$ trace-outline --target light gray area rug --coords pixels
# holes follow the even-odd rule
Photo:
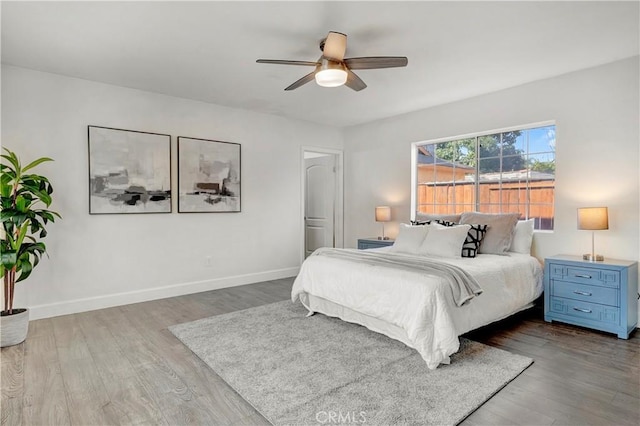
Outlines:
[[[518,375],[532,363],[531,359],[461,338],[461,350],[452,357],[451,363],[430,371],[417,352],[401,343],[362,327],[318,314],[307,318],[304,306],[285,301],[169,327],[172,332],[266,418],[274,425],[291,425],[357,423],[380,425],[438,425],[457,424]]]

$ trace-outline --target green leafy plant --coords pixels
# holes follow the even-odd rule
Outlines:
[[[1,315],[13,315],[14,284],[27,278],[46,252],[46,247],[44,243],[38,240],[46,237],[47,233],[45,226],[50,222],[54,222],[55,217],[61,218],[60,214],[46,209],[52,202],[51,196],[53,189],[47,177],[26,173],[41,163],[54,160],[46,157],[37,159],[23,167],[16,154],[4,147],[5,154],[0,155],[7,162],[1,164],[0,184],[2,233],[0,242],[1,256],[0,271],[4,278],[4,310]]]

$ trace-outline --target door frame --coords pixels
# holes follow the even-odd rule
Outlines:
[[[300,174],[301,184],[300,223],[301,236],[300,249],[300,264],[305,260],[305,212],[306,194],[305,181],[306,177],[305,168],[305,152],[328,154],[336,156],[336,179],[334,217],[334,235],[335,247],[344,247],[344,171],[343,167],[344,163],[344,155],[343,150],[330,148],[307,146],[302,146],[300,154]]]

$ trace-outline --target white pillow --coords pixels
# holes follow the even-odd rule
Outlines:
[[[508,252],[512,252],[526,254],[530,254],[531,250],[534,228],[534,219],[530,219],[528,220],[518,221],[515,228],[514,233],[513,239],[510,247]]]
[[[468,232],[471,227],[470,225],[459,225],[446,227],[436,223],[428,225],[429,230],[422,244],[419,249],[419,254],[432,256],[458,258],[461,257],[462,246],[466,239]]]
[[[429,230],[428,226],[413,226],[405,224],[400,224],[399,232],[392,247],[389,251],[396,252],[413,254],[417,254],[418,250],[423,242]]]

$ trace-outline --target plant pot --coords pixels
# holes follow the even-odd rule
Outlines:
[[[5,347],[15,345],[23,342],[26,338],[28,332],[29,318],[29,313],[28,309],[13,309],[14,313],[11,315],[4,315],[0,316],[0,347]]]

